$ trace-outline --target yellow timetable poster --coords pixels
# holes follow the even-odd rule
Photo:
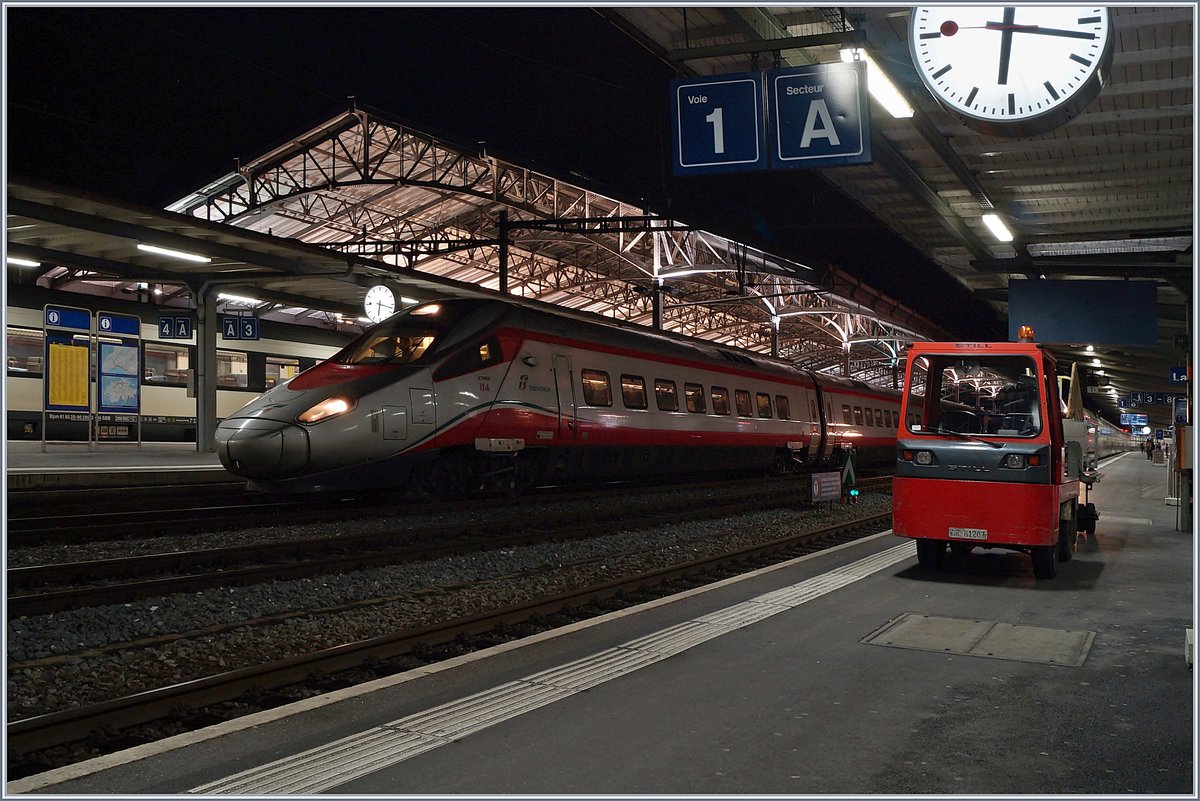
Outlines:
[[[89,408],[89,361],[90,349],[85,347],[56,343],[50,343],[49,348],[48,376],[49,382],[48,399],[49,405]]]

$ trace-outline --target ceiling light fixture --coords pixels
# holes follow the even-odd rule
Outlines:
[[[24,267],[40,267],[41,263],[36,261],[10,256],[6,256],[6,263],[9,265]]]
[[[251,297],[225,293],[218,293],[218,300],[223,300],[236,303],[240,303],[252,305],[256,305],[262,303],[263,301]]]
[[[913,110],[904,97],[891,81],[885,72],[879,67],[863,48],[847,48],[840,50],[841,61],[846,62],[861,60],[866,62],[868,75],[867,81],[870,94],[895,118],[912,118]]]
[[[143,243],[138,243],[137,248],[143,251],[174,258],[200,263],[210,263],[212,259],[208,257],[186,252]]]
[[[1001,242],[1012,242],[1014,237],[1001,218],[995,214],[984,214],[981,219],[996,239]]]

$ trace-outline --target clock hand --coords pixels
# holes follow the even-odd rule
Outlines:
[[[1002,86],[1007,84],[1013,32],[1012,28],[1015,18],[1015,7],[1005,7],[1003,23],[1004,29],[1002,33],[998,77],[997,83]],[[991,27],[990,23],[984,27]]]
[[[1007,26],[1002,23],[988,22],[984,27],[991,30],[998,30],[1056,36],[1083,39],[1095,39],[1097,34],[1088,32],[1049,28],[1044,28],[1037,25],[1021,25]]]

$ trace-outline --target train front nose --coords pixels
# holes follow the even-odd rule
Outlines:
[[[302,427],[289,423],[256,418],[236,418],[222,421],[217,428],[215,436],[216,449],[222,465],[232,473],[252,479],[267,479],[294,476],[302,472],[310,463],[310,446],[308,432]]]

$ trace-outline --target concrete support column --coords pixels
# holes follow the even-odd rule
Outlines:
[[[197,345],[196,362],[192,371],[197,414],[197,452],[215,452],[214,438],[217,421],[216,391],[217,387],[217,335],[220,328],[220,321],[216,309],[217,287],[207,284],[192,288],[197,313],[196,336]]]

